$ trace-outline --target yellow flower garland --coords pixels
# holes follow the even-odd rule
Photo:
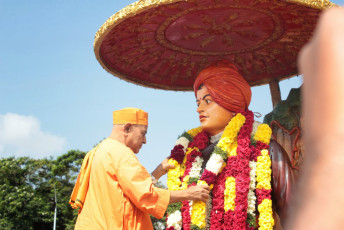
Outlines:
[[[230,151],[228,151],[227,157],[236,156],[237,156],[237,150],[238,146],[237,139],[234,144],[233,142],[231,149],[230,147]]]
[[[226,213],[229,209],[230,210],[234,211],[235,207],[236,189],[235,177],[229,177],[227,178],[226,179],[225,186],[226,188],[224,192],[224,209]]]
[[[191,223],[196,225],[200,228],[205,228],[206,224],[205,222],[206,214],[206,205],[204,202],[200,201],[194,201],[192,202],[191,217]]]
[[[258,156],[257,159],[257,184],[256,188],[259,189],[271,189],[271,161],[270,159],[268,150],[265,149],[261,151],[261,156]]]
[[[258,207],[258,211],[260,212],[259,221],[259,230],[269,230],[273,229],[274,223],[273,215],[272,210],[272,201],[269,199],[264,199]]]
[[[232,150],[232,145],[236,140],[238,133],[245,122],[246,120],[245,116],[241,115],[243,114],[238,113],[235,117],[234,116],[226,127],[224,131],[218,144],[218,145],[222,150],[232,154],[234,155],[234,152],[230,151]],[[236,152],[235,150],[235,154],[236,156]]]
[[[271,160],[269,156],[269,153],[267,149],[263,149],[260,156],[257,157],[257,167],[256,171],[257,177],[257,184],[256,189],[264,189],[271,190]],[[269,199],[264,199],[258,206],[258,210],[260,214],[258,219],[259,225],[259,230],[269,230],[273,229],[274,223],[272,208],[272,201]],[[254,140],[264,142],[262,143],[269,144],[270,142],[271,134],[272,132],[269,126],[265,124],[258,125],[257,131],[254,136]]]
[[[179,178],[180,176],[180,165],[176,160],[171,158],[171,159],[168,160],[168,163],[175,166],[176,167],[172,170],[169,170],[168,174],[169,180],[167,180],[167,183],[168,189],[173,191],[181,189],[180,188],[181,182]]]
[[[192,129],[188,131],[186,132],[193,137],[197,136],[196,135],[202,131],[202,127],[199,127]]]
[[[260,125],[259,125],[256,132],[254,136],[254,140],[263,142],[263,143],[267,144],[271,143],[270,142],[272,132],[271,128],[266,124],[262,124]]]

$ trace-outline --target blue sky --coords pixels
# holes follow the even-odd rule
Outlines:
[[[55,1],[31,0],[0,0],[0,157],[18,156],[27,156],[38,158],[61,155],[71,149],[89,150],[97,143],[110,134],[112,125],[112,111],[126,107],[139,107],[149,112],[150,123],[147,137],[148,141],[138,156],[143,165],[150,171],[168,155],[178,135],[185,130],[199,125],[194,96],[192,92],[172,92],[142,87],[120,80],[106,72],[96,60],[93,50],[94,35],[99,28],[111,15],[133,2],[132,0],[105,0],[101,1],[79,0],[68,1],[64,0]],[[264,115],[272,110],[269,86],[253,87],[253,95],[250,109]],[[302,77],[295,77],[281,82],[282,99],[286,98],[291,88],[299,87],[302,83]],[[333,3],[344,4],[344,0],[337,0]]]

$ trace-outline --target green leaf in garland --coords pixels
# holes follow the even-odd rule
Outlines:
[[[184,137],[189,140],[190,143],[193,139],[193,138],[189,133],[185,132],[179,136],[178,139],[181,137]]]
[[[181,210],[182,207],[182,203],[180,202],[176,202],[178,203],[173,203],[169,204],[167,208],[167,212],[170,214],[178,210]]]
[[[256,142],[252,136],[251,135],[250,144],[251,145],[256,146]]]
[[[200,177],[190,177],[188,181],[188,185],[189,185],[195,182],[196,184],[197,182],[198,181]]]
[[[221,156],[224,160],[227,159],[227,152],[221,149],[220,147],[216,146],[215,145],[214,152],[211,154],[217,154]]]
[[[257,226],[256,220],[255,216],[249,213],[248,212],[246,221],[250,228],[251,227],[256,228]]]
[[[205,228],[201,228],[196,225],[192,224],[190,227],[191,230],[205,230]]]

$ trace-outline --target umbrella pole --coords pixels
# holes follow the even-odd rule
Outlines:
[[[272,102],[273,107],[274,109],[276,105],[280,102],[281,102],[281,94],[279,84],[279,80],[275,79],[276,80],[271,80],[269,83],[270,90]]]

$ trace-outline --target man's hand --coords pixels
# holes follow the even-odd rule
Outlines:
[[[163,160],[161,164],[159,164],[156,168],[151,174],[152,175],[158,180],[159,178],[167,173],[169,169],[171,169],[175,168],[175,166],[171,164],[168,163],[168,158],[167,158]]]
[[[207,185],[199,185],[195,186],[192,186],[186,189],[187,190],[171,191],[170,199],[170,203],[174,203],[183,201],[188,200],[201,201],[205,202],[208,200],[209,196],[209,186]]]
[[[207,185],[198,185],[196,186],[192,186],[185,190],[188,194],[186,195],[189,197],[188,200],[192,200],[199,201],[199,200],[205,202],[208,200],[209,196],[209,186]]]
[[[168,163],[168,160],[170,159],[167,158],[163,160],[161,164],[162,169],[164,170],[164,174],[163,175],[167,173],[169,169],[173,169],[176,167],[173,165]]]

